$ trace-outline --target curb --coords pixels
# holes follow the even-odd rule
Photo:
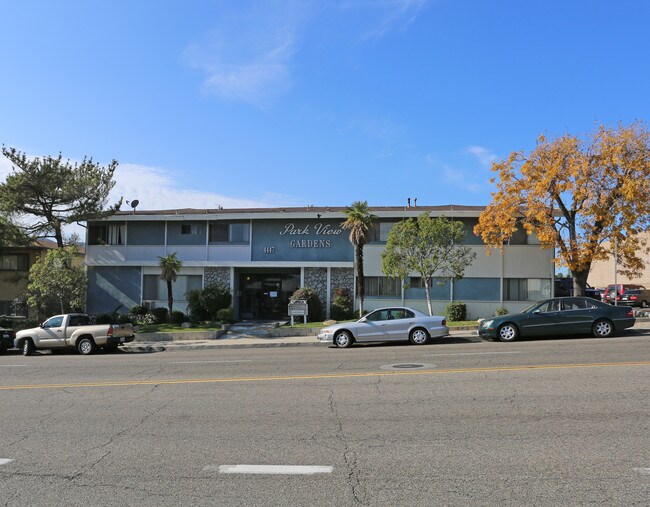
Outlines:
[[[274,343],[246,343],[234,344],[203,342],[198,342],[191,344],[179,342],[168,342],[163,345],[155,344],[147,344],[143,343],[134,345],[125,345],[119,348],[126,352],[138,352],[142,353],[149,352],[170,352],[188,350],[211,349],[228,349],[261,348],[284,347],[303,347],[324,346],[329,347],[329,345],[318,341],[314,337],[314,342],[291,342],[277,341]]]
[[[138,353],[168,352],[188,350],[211,349],[233,349],[256,348],[289,347],[329,347],[329,344],[318,341],[315,334],[310,335],[256,338],[252,337],[242,338],[224,338],[201,340],[180,340],[145,342],[134,341],[121,346],[120,350],[127,352]],[[459,335],[476,335],[477,326],[463,326],[450,329],[450,336]],[[642,325],[631,328],[637,330],[650,329],[650,318],[640,318],[636,321]]]

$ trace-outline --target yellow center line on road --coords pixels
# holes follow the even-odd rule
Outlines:
[[[0,385],[0,390],[18,390],[97,387],[119,387],[165,385],[250,382],[305,380],[330,379],[397,376],[437,375],[459,373],[502,372],[509,372],[560,369],[573,369],[638,366],[650,366],[650,361],[639,361],[635,362],[597,363],[573,364],[539,365],[449,369],[431,370],[395,371],[324,374],[248,377],[218,378],[162,380],[141,380],[77,383],[47,384],[17,385]]]

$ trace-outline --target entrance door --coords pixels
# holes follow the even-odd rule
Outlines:
[[[282,299],[282,281],[279,279],[266,279],[262,281],[262,288],[260,310],[260,319],[267,319],[280,318],[286,314],[286,309],[283,309],[281,305]]]
[[[243,319],[287,319],[289,298],[300,285],[300,271],[296,269],[251,268],[239,272],[239,316]]]

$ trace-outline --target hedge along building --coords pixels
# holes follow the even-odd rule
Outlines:
[[[186,292],[217,283],[232,289],[235,317],[239,319],[280,319],[286,317],[289,297],[298,287],[312,287],[320,296],[324,311],[328,316],[335,288],[345,288],[355,295],[354,252],[347,233],[341,226],[346,217],[343,208],[309,206],[300,208],[177,210],[120,212],[106,219],[88,223],[86,257],[89,283],[87,311],[94,313],[118,311],[127,312],[133,305],[142,304],[151,307],[167,307],[166,285],[160,278],[159,257],[175,252],[183,264],[173,288],[175,310],[187,312]],[[382,255],[391,226],[400,221],[427,212],[431,215],[462,221],[465,228],[465,243],[478,255],[461,280],[437,280],[431,290],[434,313],[443,313],[450,301],[466,302],[470,319],[489,316],[500,306],[514,312],[530,302],[550,296],[554,269],[552,249],[543,249],[535,237],[520,230],[502,252],[497,250],[488,255],[482,240],[472,232],[484,207],[450,206],[374,207],[370,210],[377,218],[364,249],[365,309],[370,310],[383,306],[404,304],[426,312],[425,287],[416,272],[403,283],[382,275]]]

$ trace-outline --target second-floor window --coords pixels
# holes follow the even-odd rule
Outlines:
[[[5,255],[0,255],[0,270],[5,271],[29,271],[29,258],[28,254],[7,254]]]
[[[209,242],[220,242],[243,243],[247,243],[249,240],[249,223],[214,223],[210,225],[209,232]]]
[[[89,245],[123,245],[124,241],[126,228],[125,224],[107,224],[105,225],[95,225],[89,227]]]
[[[192,224],[182,224],[181,227],[181,235],[195,235],[200,233],[198,225]]]
[[[368,242],[386,242],[388,238],[390,231],[395,224],[395,222],[380,222],[375,224],[368,230]]]

